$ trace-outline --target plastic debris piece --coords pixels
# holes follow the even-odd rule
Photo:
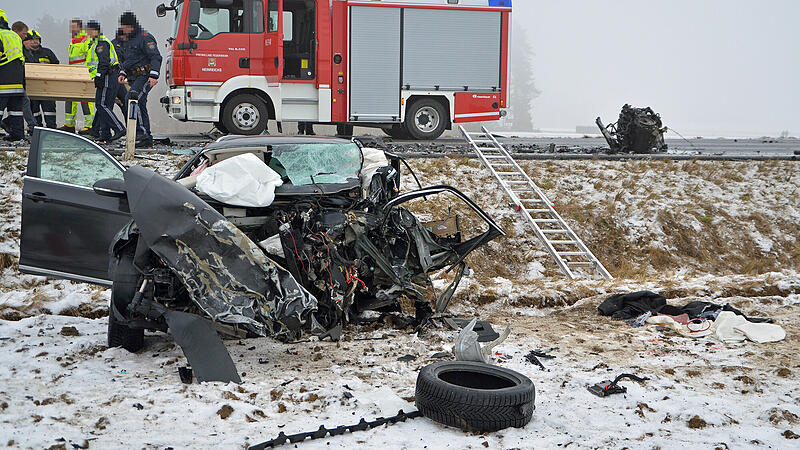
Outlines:
[[[481,347],[478,341],[478,333],[472,330],[477,322],[477,317],[468,323],[461,331],[456,339],[454,348],[457,360],[462,361],[466,361],[481,362],[489,364],[493,361],[488,356],[492,354],[492,349],[504,341],[510,333],[510,326],[508,326],[498,338]]]
[[[191,368],[187,367],[179,367],[178,370],[181,381],[185,384],[192,384],[193,380],[193,372]]]

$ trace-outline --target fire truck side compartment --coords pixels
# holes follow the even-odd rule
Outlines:
[[[501,12],[487,11],[466,11],[407,8],[404,11],[403,28],[403,88],[412,90],[489,91],[500,89],[500,66]]]
[[[401,9],[395,8],[358,6],[351,8],[351,37],[350,120],[364,122],[400,122],[400,25]]]

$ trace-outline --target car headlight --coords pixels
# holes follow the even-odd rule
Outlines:
[[[175,104],[181,104],[182,102],[182,98],[179,96],[174,96],[172,99],[172,103]]]

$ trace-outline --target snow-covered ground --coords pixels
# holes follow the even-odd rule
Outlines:
[[[374,418],[411,410],[417,370],[433,361],[432,354],[452,349],[453,331],[428,330],[417,336],[398,330],[352,330],[344,342],[279,343],[268,338],[226,342],[244,380],[241,385],[214,383],[182,385],[176,369],[186,364],[181,351],[164,335],[148,335],[146,349],[137,354],[104,346],[106,319],[41,315],[17,321],[0,321],[0,380],[0,421],[4,439],[22,448],[45,448],[62,438],[81,445],[88,439],[91,448],[242,448],[275,437],[281,430],[288,434],[359,422],[360,417]],[[478,435],[444,427],[423,418],[384,428],[306,443],[307,448],[481,448],[487,444],[491,448],[715,448],[796,448],[797,442],[782,435],[799,431],[800,389],[797,383],[798,357],[797,298],[727,299],[745,310],[754,308],[779,320],[790,337],[782,343],[724,345],[710,338],[693,341],[652,327],[637,329],[596,316],[597,297],[584,300],[572,307],[544,316],[522,315],[522,311],[496,311],[485,316],[497,324],[512,324],[512,335],[496,350],[498,363],[531,377],[537,389],[535,417],[525,428]],[[651,378],[646,383],[623,382],[629,393],[600,399],[587,391],[587,385],[609,379],[625,371]],[[529,350],[555,348],[556,359],[544,360],[545,372],[522,358]],[[386,339],[367,341],[349,339],[386,335]],[[417,358],[407,363],[397,359],[407,354]],[[464,314],[475,312],[470,308],[456,308]]]
[[[386,447],[391,448],[673,448],[800,447],[800,406],[798,343],[800,299],[800,171],[793,162],[618,162],[596,161],[525,162],[525,168],[617,279],[566,281],[520,224],[495,186],[473,159],[411,160],[424,184],[450,183],[463,190],[498,220],[508,234],[470,256],[471,274],[457,294],[450,312],[489,319],[499,327],[510,324],[513,332],[494,357],[498,363],[528,375],[537,387],[536,413],[526,428],[477,435],[440,426],[423,418],[384,428],[308,443],[310,448]],[[352,423],[413,408],[415,374],[438,352],[450,352],[455,333],[445,329],[427,329],[418,336],[389,328],[352,328],[341,343],[315,342],[283,344],[268,338],[226,342],[245,383],[241,385],[181,385],[176,368],[187,364],[181,352],[166,335],[148,334],[146,348],[137,354],[105,347],[107,291],[93,286],[24,275],[17,272],[21,186],[26,154],[0,151],[0,319],[0,386],[0,445],[29,448],[88,443],[90,448],[164,447],[238,448],[286,434]],[[787,332],[787,340],[771,344],[723,344],[709,337],[694,341],[651,327],[634,329],[597,315],[596,306],[610,293],[641,289],[657,290],[678,305],[695,299],[733,304],[747,313],[773,317]],[[651,377],[647,383],[623,382],[629,393],[602,399],[591,395],[585,387],[624,372]],[[558,347],[544,372],[523,359],[528,350]],[[170,156],[138,161],[168,174],[181,162]],[[412,207],[433,217],[447,213],[447,203],[434,199]],[[479,223],[467,214],[461,223],[467,231]],[[397,359],[407,354],[417,358],[407,363]]]

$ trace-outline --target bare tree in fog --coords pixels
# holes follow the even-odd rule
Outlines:
[[[533,118],[531,112],[533,101],[541,92],[536,89],[532,66],[533,49],[524,29],[519,26],[513,28],[512,50],[511,85],[511,100],[510,115],[513,129],[517,131],[533,131]]]

